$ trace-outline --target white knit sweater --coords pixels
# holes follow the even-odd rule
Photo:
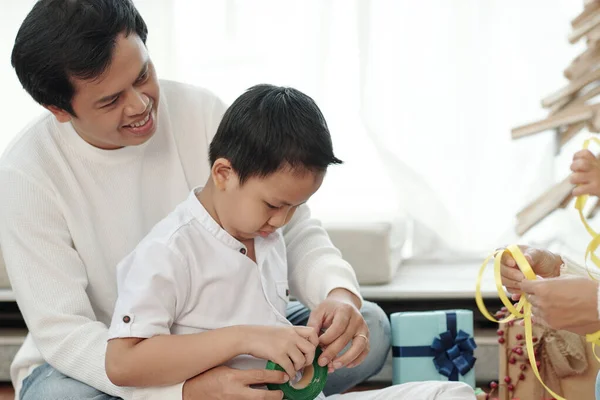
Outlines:
[[[226,106],[208,91],[179,83],[162,81],[158,118],[158,129],[153,138],[143,145],[115,150],[103,150],[90,146],[79,137],[70,123],[60,124],[48,113],[26,128],[9,147],[0,160],[0,244],[15,295],[30,332],[12,365],[11,377],[18,392],[22,381],[34,367],[46,361],[63,373],[111,395],[129,399],[181,399],[181,385],[159,388],[135,389],[115,387],[107,378],[104,367],[107,332],[117,295],[115,266],[131,251],[153,226],[184,200],[194,186],[204,185],[209,175],[208,146]],[[285,230],[289,267],[291,292],[311,308],[317,305],[332,288],[344,287],[358,295],[358,285],[353,271],[331,244],[325,231],[303,205]]]

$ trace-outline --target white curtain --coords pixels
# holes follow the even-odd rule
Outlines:
[[[582,48],[568,44],[569,21],[584,7],[581,1],[503,0],[304,0],[136,0],[137,5],[149,26],[149,48],[161,78],[180,80],[210,88],[229,103],[250,85],[264,82],[294,86],[312,96],[321,107],[330,125],[337,155],[347,163],[330,169],[325,185],[311,202],[315,214],[324,219],[400,218],[409,224],[412,257],[438,258],[477,256],[514,239],[514,216],[521,207],[566,174],[571,148],[555,161],[553,133],[549,132],[515,142],[510,140],[510,128],[545,115],[539,100],[565,83],[561,72]],[[10,95],[0,96],[8,125],[0,137],[2,147],[38,109],[21,90],[6,60],[1,66],[0,82]],[[34,1],[0,0],[1,51],[7,61],[17,27]],[[552,240],[566,235],[563,229],[536,229],[526,240]]]

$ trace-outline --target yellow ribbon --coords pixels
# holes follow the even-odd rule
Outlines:
[[[590,258],[596,267],[600,268],[600,258],[597,257],[595,253],[600,245],[600,236],[589,224],[585,216],[583,211],[586,205],[589,195],[581,195],[576,198],[575,207],[585,228],[592,238],[586,249],[584,261],[585,262],[586,270],[591,279],[596,280],[596,278],[590,272],[587,262],[588,258]],[[586,341],[592,344],[593,351],[596,358],[600,363],[600,358],[596,353],[595,349],[597,344],[600,345],[600,331],[595,333],[586,335]],[[595,137],[590,137],[584,141],[583,149],[588,149],[591,141],[600,144],[600,140]]]
[[[511,254],[526,279],[531,280],[537,279],[534,272],[517,245],[511,245],[503,250],[498,250],[484,260],[478,275],[476,287],[476,302],[480,311],[488,320],[498,323],[505,323],[518,318],[523,318],[525,326],[525,334],[526,346],[532,370],[539,381],[549,393],[557,400],[566,400],[547,387],[541,378],[537,366],[532,338],[533,334],[531,308],[531,304],[527,301],[525,296],[521,296],[519,302],[515,305],[507,298],[502,284],[501,269],[501,258],[506,251]],[[496,320],[486,308],[482,298],[481,285],[485,269],[492,258],[494,258],[494,275],[498,295],[510,314],[509,316],[501,320]],[[577,196],[575,207],[585,228],[592,238],[586,249],[585,256],[585,262],[586,270],[591,279],[596,280],[589,270],[587,263],[588,257],[600,269],[600,259],[595,253],[600,245],[600,235],[589,224],[583,212],[589,197],[588,195]],[[595,357],[600,363],[600,358],[595,352],[596,345],[600,345],[600,331],[586,335],[586,341],[592,344]],[[590,142],[593,141],[600,145],[600,140],[594,136],[584,140],[583,149],[588,149]]]
[[[586,270],[591,279],[596,280],[594,276],[590,272],[587,263],[589,257],[596,266],[596,267],[600,268],[600,259],[595,253],[600,245],[600,236],[589,224],[584,215],[583,211],[586,205],[589,195],[581,195],[576,198],[575,207],[578,211],[581,220],[585,228],[592,238],[586,249],[585,256],[585,262]],[[600,140],[594,136],[584,140],[583,149],[588,149],[590,142],[593,141],[600,145]]]
[[[533,270],[518,246],[516,245],[510,245],[506,249],[496,251],[485,260],[481,266],[478,276],[476,286],[476,303],[480,311],[488,320],[498,323],[505,323],[518,318],[523,318],[525,325],[525,341],[531,367],[535,375],[539,381],[551,396],[558,400],[567,400],[552,391],[542,380],[536,363],[533,340],[533,328],[531,318],[531,305],[523,295],[515,307],[505,293],[502,283],[501,272],[501,262],[503,254],[506,252],[510,253],[516,262],[518,267],[528,280],[535,280],[536,276]],[[506,307],[510,315],[502,320],[495,319],[487,309],[483,301],[483,297],[481,291],[481,285],[485,269],[492,258],[494,258],[494,272],[496,287],[500,298],[502,302]]]
[[[502,285],[501,268],[501,259],[505,252],[510,253],[516,262],[518,267],[528,280],[537,279],[534,272],[517,245],[511,245],[503,250],[498,250],[484,260],[478,275],[476,287],[476,303],[480,311],[488,320],[498,323],[505,323],[518,318],[523,318],[525,326],[525,332],[526,348],[529,356],[530,364],[535,375],[544,388],[557,400],[566,400],[552,391],[541,379],[535,358],[532,335],[531,305],[523,295],[515,306],[507,296]],[[494,258],[494,276],[498,295],[510,314],[509,316],[501,320],[496,320],[485,306],[481,291],[481,285],[485,269],[492,258]],[[586,230],[592,238],[586,249],[585,256],[585,262],[586,270],[591,279],[597,280],[591,273],[586,260],[591,259],[595,266],[600,268],[600,259],[595,253],[600,245],[600,235],[589,224],[584,214],[584,209],[587,203],[589,195],[583,195],[576,198],[575,207]],[[600,363],[600,358],[595,351],[596,345],[600,345],[600,331],[586,335],[586,341],[592,344],[595,357]],[[583,149],[588,149],[591,140],[600,145],[600,139],[593,137],[584,140]]]

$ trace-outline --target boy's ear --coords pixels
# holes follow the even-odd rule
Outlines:
[[[223,158],[219,158],[214,162],[211,170],[211,174],[213,182],[215,186],[218,190],[224,190],[233,183],[237,176],[230,163],[227,159]]]
[[[51,112],[60,123],[64,123],[69,122],[72,118],[71,114],[64,110],[55,106],[43,106]]]

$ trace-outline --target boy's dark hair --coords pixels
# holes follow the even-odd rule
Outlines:
[[[296,89],[263,84],[252,87],[234,101],[225,113],[215,136],[210,145],[209,157],[211,165],[219,158],[228,159],[238,176],[241,184],[251,177],[265,177],[286,166],[313,171],[325,171],[329,165],[343,162],[334,156],[331,138],[325,119],[313,99]]]
[[[91,79],[99,77],[107,68],[111,61],[116,38],[121,33],[129,34],[136,33],[145,44],[147,36],[146,24],[130,0],[39,0],[34,6],[23,22],[17,34],[12,53],[11,62],[22,85],[35,101],[46,106],[55,106],[75,116],[71,103],[75,91],[70,78]]]

